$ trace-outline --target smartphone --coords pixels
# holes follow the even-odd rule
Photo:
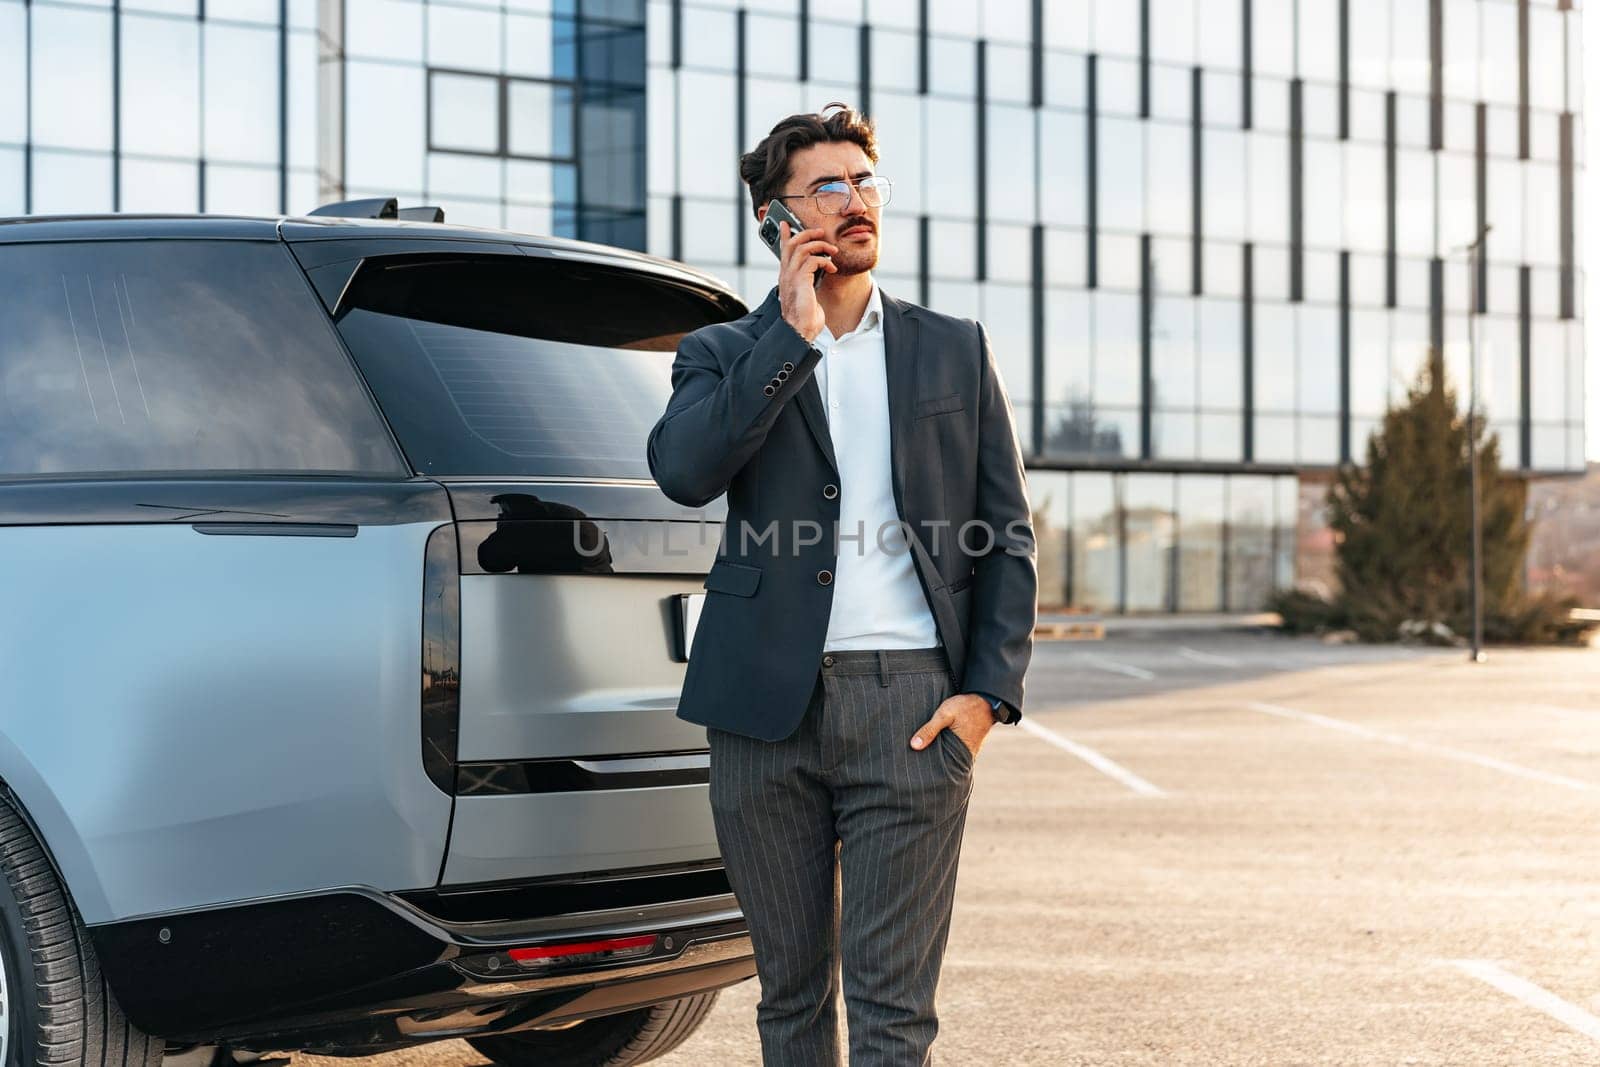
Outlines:
[[[784,204],[781,200],[773,199],[769,203],[767,212],[759,228],[759,237],[781,261],[782,257],[781,235],[779,226],[780,222],[788,222],[791,237],[797,232],[807,228]],[[813,275],[814,288],[819,288],[826,271],[819,268]],[[819,257],[827,261],[830,257],[823,255]]]

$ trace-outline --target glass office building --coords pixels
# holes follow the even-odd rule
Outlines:
[[[1366,437],[1437,347],[1464,397],[1468,378],[1468,311],[1476,311],[1479,395],[1508,465],[1535,476],[1583,467],[1582,263],[1579,254],[1581,14],[1572,0],[713,0],[127,0],[112,3],[0,0],[0,213],[99,210],[303,211],[320,201],[373,194],[442,205],[454,220],[608,241],[682,259],[725,278],[755,303],[775,280],[734,163],[780,116],[843,99],[873,114],[896,197],[885,213],[879,279],[887,291],[988,325],[1030,461],[1044,602],[1113,611],[1251,610],[1296,576],[1296,541],[1327,469],[1362,457]],[[1491,225],[1475,280],[1463,249]]]

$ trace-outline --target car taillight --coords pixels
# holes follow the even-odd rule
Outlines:
[[[552,963],[597,962],[647,955],[654,949],[657,939],[654,934],[601,940],[510,949],[507,954],[511,960],[522,966],[538,966]]]

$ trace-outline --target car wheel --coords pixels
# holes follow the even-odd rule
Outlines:
[[[0,1064],[94,1064],[109,1067],[160,1067],[166,1043],[137,1030],[126,1020],[104,980],[86,930],[51,863],[9,791],[0,786],[0,984]]]
[[[686,1040],[709,1014],[719,994],[714,991],[641,1009],[592,1019],[561,1029],[523,1031],[468,1040],[470,1045],[493,1062],[508,1067],[626,1067],[662,1056]]]

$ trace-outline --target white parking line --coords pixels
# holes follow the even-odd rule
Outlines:
[[[1090,654],[1083,657],[1085,661],[1103,670],[1124,675],[1133,678],[1141,680],[1150,680],[1155,678],[1155,674],[1147,670],[1118,662],[1099,655]]]
[[[1142,796],[1165,797],[1167,793],[1096,751],[1036,723],[1030,718],[1025,717],[1018,724],[1028,731],[1055,746],[1079,758],[1104,774],[1116,780]]]
[[[1234,668],[1242,666],[1242,661],[1235,659],[1204,652],[1182,645],[1178,650],[1179,655],[1194,662],[1217,666]]]
[[[1519,765],[1496,758],[1372,729],[1342,720],[1314,713],[1261,702],[1250,702],[1246,706],[1257,711],[1310,723],[1361,737],[1481,766],[1515,776],[1586,792],[1597,787],[1592,783]]]
[[[1474,959],[1458,959],[1445,961],[1470,975],[1531,1007],[1548,1015],[1572,1029],[1600,1042],[1600,1018],[1489,961]]]

